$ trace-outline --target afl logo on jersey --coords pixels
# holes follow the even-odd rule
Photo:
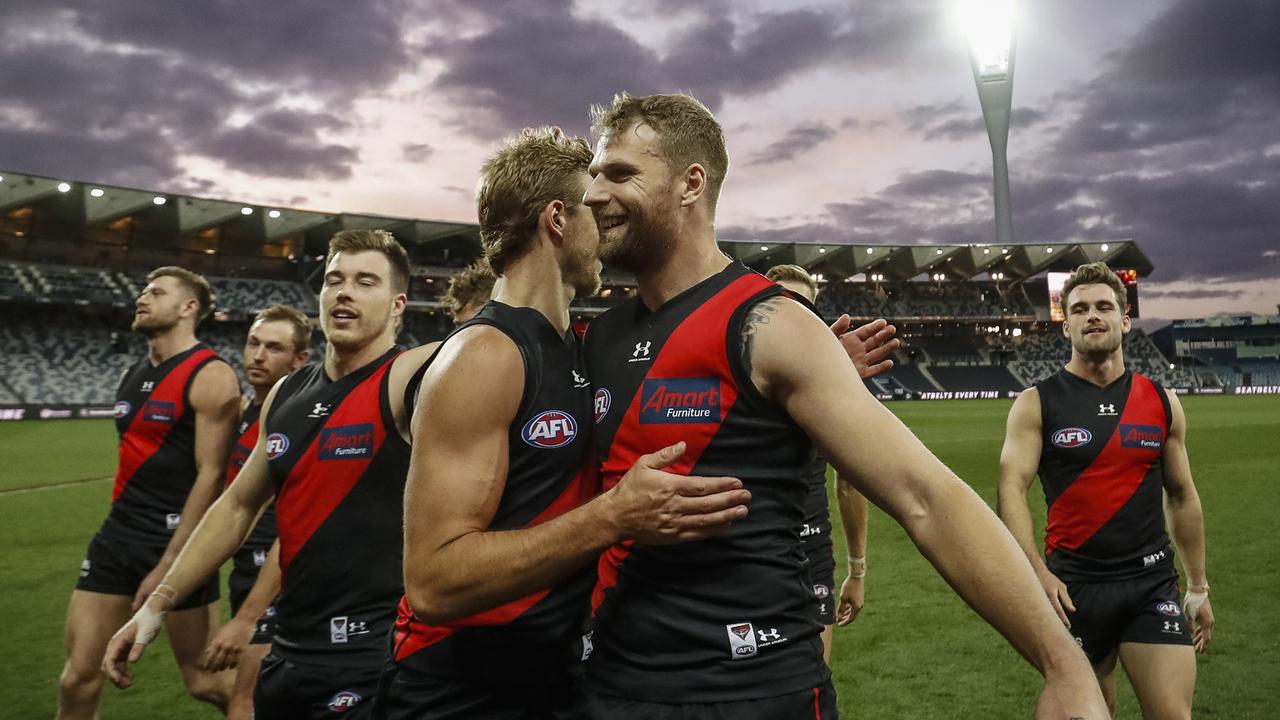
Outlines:
[[[268,460],[273,460],[278,458],[288,451],[289,445],[289,440],[287,436],[282,433],[277,432],[268,436],[267,441],[267,456]]]
[[[114,417],[118,419],[128,416],[132,410],[131,404],[127,401],[122,400],[116,403],[114,407]]]
[[[522,436],[526,443],[535,447],[548,449],[561,447],[569,443],[576,437],[577,427],[575,419],[567,413],[559,410],[550,410],[541,413],[530,420],[524,427],[522,431]]]
[[[1051,441],[1057,447],[1067,449],[1079,447],[1086,445],[1091,441],[1092,437],[1091,433],[1087,430],[1082,428],[1075,427],[1071,428],[1058,429],[1053,435]]]
[[[604,388],[600,388],[595,392],[594,399],[594,423],[599,424],[607,414],[611,405],[611,395],[608,389]]]
[[[1162,601],[1156,604],[1156,610],[1162,614],[1171,617],[1177,617],[1180,613],[1179,605],[1175,602],[1171,601]]]
[[[352,691],[342,691],[333,696],[327,704],[328,708],[333,712],[339,713],[343,713],[353,708],[362,701],[362,696]]]

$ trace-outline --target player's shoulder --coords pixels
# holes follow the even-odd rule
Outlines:
[[[1039,424],[1041,420],[1041,394],[1038,386],[1032,385],[1018,394],[1009,410],[1008,419],[1011,424],[1022,422]]]

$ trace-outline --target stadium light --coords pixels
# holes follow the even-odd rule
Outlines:
[[[996,239],[1000,244],[1012,242],[1012,225],[1009,192],[1007,150],[1013,80],[1015,64],[1016,0],[959,0],[955,6],[957,21],[968,39],[971,64],[992,152]]]
[[[66,182],[60,182],[57,186],[57,190],[61,193],[68,193],[71,189],[71,185]]]
[[[0,176],[0,183],[2,183],[4,179],[3,176]]]
[[[160,196],[155,196],[152,201],[154,205],[159,206],[164,206],[167,202],[167,198]]]
[[[1052,247],[1046,247],[1046,254],[1052,254],[1054,250]]]
[[[1102,252],[1107,252],[1109,249],[1109,245],[1105,243],[1101,244],[1100,248]]]
[[[253,211],[253,208],[246,206],[242,207],[240,211],[242,215],[247,216],[252,215]]]
[[[823,248],[819,248],[819,253],[825,253],[827,249]]]
[[[90,195],[95,198],[99,198],[104,196],[105,192],[102,188],[91,188]]]
[[[940,255],[944,252],[943,251],[942,249],[938,249],[934,252],[938,255]]]
[[[268,216],[273,219],[278,219],[281,215],[281,211],[273,209],[268,212]]]
[[[869,247],[865,250],[868,255],[873,254],[874,251],[873,248]]]

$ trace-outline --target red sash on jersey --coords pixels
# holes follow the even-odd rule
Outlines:
[[[646,379],[675,378],[702,376],[719,378],[720,416],[714,423],[696,424],[648,424],[641,427],[640,414],[643,401],[644,382],[638,387],[613,437],[608,458],[603,466],[603,485],[605,490],[613,488],[642,455],[682,441],[687,445],[684,456],[665,470],[674,474],[688,474],[716,435],[738,397],[738,389],[728,354],[726,339],[731,318],[740,306],[763,291],[777,286],[762,275],[752,273],[741,276],[714,295],[683,320],[667,339],[646,375]],[[606,592],[617,584],[618,569],[631,551],[632,541],[625,541],[609,548],[599,559],[597,583],[592,594],[592,614],[596,612],[604,600]]]
[[[383,422],[381,399],[381,383],[392,364],[393,357],[351,391],[340,403],[293,467],[281,487],[276,502],[280,547],[281,571],[285,574],[297,553],[338,506],[361,478],[381,449],[389,433]],[[327,461],[322,473],[319,465],[320,441],[326,429],[339,428],[357,424],[373,424],[373,451],[362,457]]]
[[[1058,496],[1049,509],[1046,531],[1046,555],[1059,547],[1074,551],[1092,537],[1124,506],[1139,488],[1152,466],[1162,456],[1159,449],[1146,450],[1123,447],[1122,428],[1128,425],[1145,425],[1166,428],[1168,423],[1159,389],[1146,377],[1135,373],[1124,410],[1106,446],[1080,476]]]
[[[217,354],[209,348],[200,348],[167,373],[152,391],[134,416],[120,442],[119,461],[112,497],[113,503],[119,498],[128,483],[148,459],[162,447],[170,431],[179,424],[186,411],[185,398],[188,385],[196,371]],[[170,404],[172,411],[171,419],[166,422],[148,419],[147,405],[153,402]]]

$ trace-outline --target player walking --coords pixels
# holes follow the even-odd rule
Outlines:
[[[1206,573],[1203,516],[1186,453],[1186,420],[1178,397],[1148,378],[1125,368],[1121,338],[1130,330],[1124,283],[1103,262],[1079,266],[1063,286],[1064,330],[1073,348],[1068,365],[1020,395],[1011,409],[1000,463],[999,512],[1033,565],[1054,608],[1089,657],[1111,710],[1115,705],[1114,671],[1117,658],[1124,666],[1146,718],[1190,718],[1196,671],[1194,650],[1203,652],[1211,638],[1214,622]],[[1043,557],[1037,549],[1025,495],[1037,474],[1043,486],[1049,511]],[[1179,603],[1178,578],[1164,520],[1166,498],[1172,530],[1189,582],[1185,597]]]
[[[238,383],[231,367],[194,336],[197,326],[213,311],[213,296],[206,279],[183,268],[169,266],[153,270],[136,304],[132,328],[148,339],[148,354],[125,372],[117,389],[116,424],[120,439],[119,459],[110,512],[90,545],[68,608],[66,630],[67,661],[60,679],[58,718],[95,718],[102,685],[101,657],[113,632],[124,625],[133,609],[151,594],[220,490],[237,414]],[[204,671],[200,655],[217,620],[218,583],[215,564],[198,576],[180,593],[169,593],[170,613],[165,623],[185,685],[192,696],[225,709],[232,677]]]

